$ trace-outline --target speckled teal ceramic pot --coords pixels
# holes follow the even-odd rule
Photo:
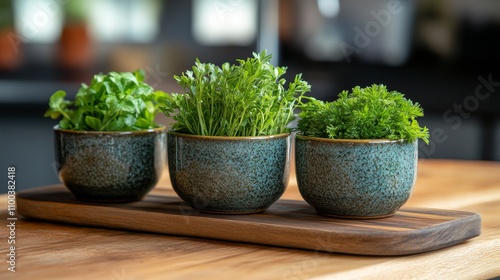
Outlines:
[[[124,132],[73,131],[60,129],[56,126],[54,130],[55,134],[55,143],[56,163],[60,179],[77,198],[84,200],[100,202],[123,202],[139,200],[155,186],[161,176],[164,167],[166,151],[166,131],[164,127],[147,130]]]
[[[329,216],[348,218],[379,218],[392,215],[410,198],[416,178],[417,164],[417,142],[411,143],[406,143],[402,141],[380,140],[335,140],[297,135],[295,145],[296,174],[299,190],[305,201],[315,208],[318,213]]]
[[[242,214],[262,212],[282,196],[289,181],[289,163],[291,140],[290,134],[283,134],[259,137],[219,137],[190,135],[173,132],[168,132],[168,164],[172,185],[177,194],[192,207],[205,212],[224,214]]]

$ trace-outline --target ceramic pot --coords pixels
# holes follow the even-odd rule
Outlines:
[[[296,173],[299,190],[305,201],[315,208],[318,213],[324,215],[345,218],[358,218],[362,219],[386,217],[394,214],[409,198],[412,192],[416,178],[418,153],[417,142],[409,143],[401,141],[383,140],[337,140],[297,135],[295,149]]]
[[[263,211],[282,196],[289,181],[289,160],[291,149],[291,137],[289,133],[269,136],[255,137],[230,137],[200,136],[168,132],[167,136],[168,150],[168,164],[172,185],[177,194],[190,206],[204,212],[223,214],[240,214],[255,213]]]
[[[65,185],[77,198],[88,201],[107,202],[124,202],[140,200],[156,185],[161,176],[164,167],[166,151],[166,132],[165,127],[139,131],[121,132],[77,131],[60,129],[57,125],[54,129],[55,137],[55,143],[56,165],[60,179]]]

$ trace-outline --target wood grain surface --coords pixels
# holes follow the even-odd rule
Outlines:
[[[413,195],[404,207],[411,208],[437,208],[478,213],[482,220],[482,235],[450,247],[426,253],[401,256],[365,256],[267,246],[216,240],[76,226],[22,218],[18,215],[16,231],[16,273],[7,271],[6,255],[9,251],[7,240],[9,233],[7,226],[7,195],[0,196],[0,220],[4,221],[0,228],[0,253],[4,258],[0,265],[0,279],[126,279],[130,280],[149,279],[317,279],[488,279],[500,275],[500,163],[495,162],[432,160],[420,160],[417,181]],[[301,200],[293,174],[288,188],[282,199]],[[166,192],[173,195],[166,173],[162,181],[152,194]],[[18,176],[29,176],[29,170],[18,170]]]
[[[63,185],[55,185],[22,192],[17,195],[18,213],[25,217],[57,222],[61,222],[84,226],[93,226],[156,233],[234,241],[331,252],[367,255],[405,255],[426,252],[454,245],[480,234],[481,222],[478,214],[460,211],[419,208],[409,208],[400,210],[393,216],[387,218],[364,220],[337,219],[318,215],[306,202],[294,200],[279,200],[263,213],[248,215],[220,215],[203,213],[186,205],[182,200],[161,190],[147,196],[141,201],[131,203],[109,204],[78,201]]]

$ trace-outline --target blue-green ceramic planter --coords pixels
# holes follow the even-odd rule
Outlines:
[[[166,151],[166,131],[164,127],[147,130],[124,132],[77,131],[60,129],[56,125],[54,129],[55,137],[55,143],[56,163],[60,179],[77,198],[84,200],[100,202],[123,202],[140,200],[156,185],[161,176],[164,167]]]
[[[289,181],[289,163],[291,140],[290,134],[283,134],[259,137],[219,137],[190,135],[173,132],[168,132],[167,136],[168,150],[168,164],[172,185],[177,194],[192,207],[204,212],[224,214],[242,214],[262,212],[282,196]]]
[[[295,149],[296,173],[299,190],[305,201],[315,208],[318,213],[329,216],[348,218],[378,218],[393,215],[409,198],[415,185],[417,166],[417,142],[407,143],[402,141],[380,140],[337,140],[296,135]]]

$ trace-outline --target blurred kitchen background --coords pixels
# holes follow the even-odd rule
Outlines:
[[[431,145],[420,145],[420,157],[474,160],[500,160],[500,1],[494,0],[390,0],[117,0],[0,0],[0,160],[2,168],[12,165],[16,167],[18,190],[58,182],[53,158],[52,127],[58,122],[43,117],[50,95],[61,88],[72,98],[82,82],[89,83],[93,73],[145,69],[150,85],[168,92],[180,91],[172,77],[190,68],[196,59],[217,64],[250,56],[252,52],[266,49],[274,55],[274,63],[288,66],[287,78],[299,73],[312,84],[312,95],[323,100],[333,100],[341,90],[378,83],[386,84],[388,88],[405,93],[407,97],[421,104],[426,114],[420,122],[431,130]]]

